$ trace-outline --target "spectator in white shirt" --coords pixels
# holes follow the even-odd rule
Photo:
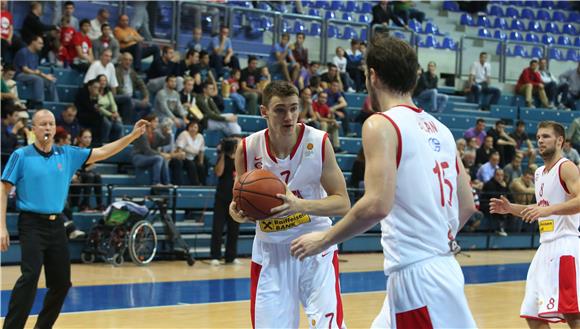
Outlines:
[[[203,136],[200,131],[200,125],[198,121],[192,120],[187,125],[186,129],[179,134],[177,138],[176,145],[180,150],[185,152],[185,158],[183,161],[183,166],[186,170],[190,185],[206,185],[206,180],[208,173],[208,168],[204,153],[205,151],[205,141]],[[181,185],[180,183],[176,183],[177,185]]]
[[[108,23],[109,18],[110,14],[107,9],[103,8],[100,8],[96,17],[97,18],[91,19],[90,24],[91,28],[88,34],[88,35],[91,40],[91,41],[97,39],[101,36],[102,32],[101,28],[102,24]]]
[[[341,77],[341,81],[343,81],[348,92],[355,92],[354,88],[354,82],[351,78],[347,71],[347,61],[346,54],[345,50],[341,47],[337,47],[335,51],[335,55],[332,60],[332,61],[338,68]]]
[[[544,89],[546,93],[549,102],[553,105],[558,105],[558,80],[553,74],[549,72],[547,65],[547,58],[541,58],[539,61],[539,72],[541,77],[544,84]]]
[[[490,85],[490,81],[491,65],[487,62],[488,54],[485,52],[481,52],[480,55],[479,60],[474,62],[471,66],[468,84],[468,87],[472,96],[472,102],[479,104],[481,99],[481,107],[483,110],[489,111],[491,105],[498,103],[501,93],[499,89]],[[482,100],[481,98],[482,93],[484,96]],[[485,99],[489,96],[489,99]]]
[[[112,62],[112,53],[111,49],[107,49],[102,52],[99,60],[93,62],[89,68],[85,76],[84,81],[85,84],[90,81],[94,79],[101,74],[106,76],[109,83],[109,86],[112,90],[114,95],[116,93],[116,89],[119,85],[116,77],[116,73],[115,68]]]

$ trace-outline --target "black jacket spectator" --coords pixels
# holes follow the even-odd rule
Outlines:
[[[418,80],[417,85],[414,91],[413,95],[415,96],[419,95],[422,91],[432,89],[437,89],[438,79],[437,75],[433,76],[430,72],[427,71],[422,73]]]
[[[147,78],[152,79],[165,76],[173,75],[178,76],[179,74],[179,64],[172,61],[164,62],[161,56],[152,62],[151,66],[147,72]]]
[[[21,31],[21,35],[26,44],[29,44],[30,40],[35,36],[43,36],[47,32],[52,30],[56,30],[56,26],[52,25],[47,25],[41,22],[40,18],[32,12],[29,12],[23,21],[23,25]]]
[[[390,20],[392,20],[392,6],[391,6],[387,3],[384,5],[382,5],[383,1],[381,1],[372,7],[372,16],[371,27],[378,24],[389,24]]]

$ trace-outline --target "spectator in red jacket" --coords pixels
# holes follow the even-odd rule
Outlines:
[[[538,60],[532,59],[530,63],[529,67],[524,69],[521,74],[516,85],[516,92],[525,96],[526,106],[529,107],[534,108],[534,101],[532,97],[534,93],[538,95],[543,106],[547,108],[554,108],[554,106],[549,104],[544,87],[543,81],[539,72],[538,71]]]

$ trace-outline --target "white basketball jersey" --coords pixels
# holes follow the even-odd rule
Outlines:
[[[243,142],[246,170],[264,169],[272,172],[288,185],[291,191],[300,198],[313,200],[322,199],[328,195],[320,183],[324,158],[325,141],[327,137],[327,133],[299,123],[300,130],[297,141],[290,155],[284,159],[276,158],[270,148],[269,144],[268,129],[257,132],[245,138]],[[294,239],[306,233],[330,229],[331,223],[330,218],[314,216],[299,213],[283,218],[273,218],[257,221],[256,230],[256,238],[269,243],[289,243]]]
[[[538,168],[535,173],[535,193],[538,206],[548,206],[563,203],[569,200],[571,196],[566,189],[565,185],[560,176],[561,165],[568,160],[562,157],[549,171],[545,172],[545,165]],[[555,215],[538,219],[540,234],[540,243],[551,241],[564,236],[579,236],[580,214],[573,215]]]
[[[385,259],[384,266],[386,274],[405,266],[431,257],[450,253],[449,235],[455,236],[459,227],[458,212],[457,181],[458,168],[455,141],[449,129],[431,115],[419,109],[400,105],[380,114],[393,124],[397,131],[399,146],[397,153],[397,180],[394,204],[388,216],[381,220],[382,243]]]

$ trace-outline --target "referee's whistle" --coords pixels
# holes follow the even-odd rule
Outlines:
[[[45,141],[47,141],[49,137],[49,133],[45,133],[44,138]]]

